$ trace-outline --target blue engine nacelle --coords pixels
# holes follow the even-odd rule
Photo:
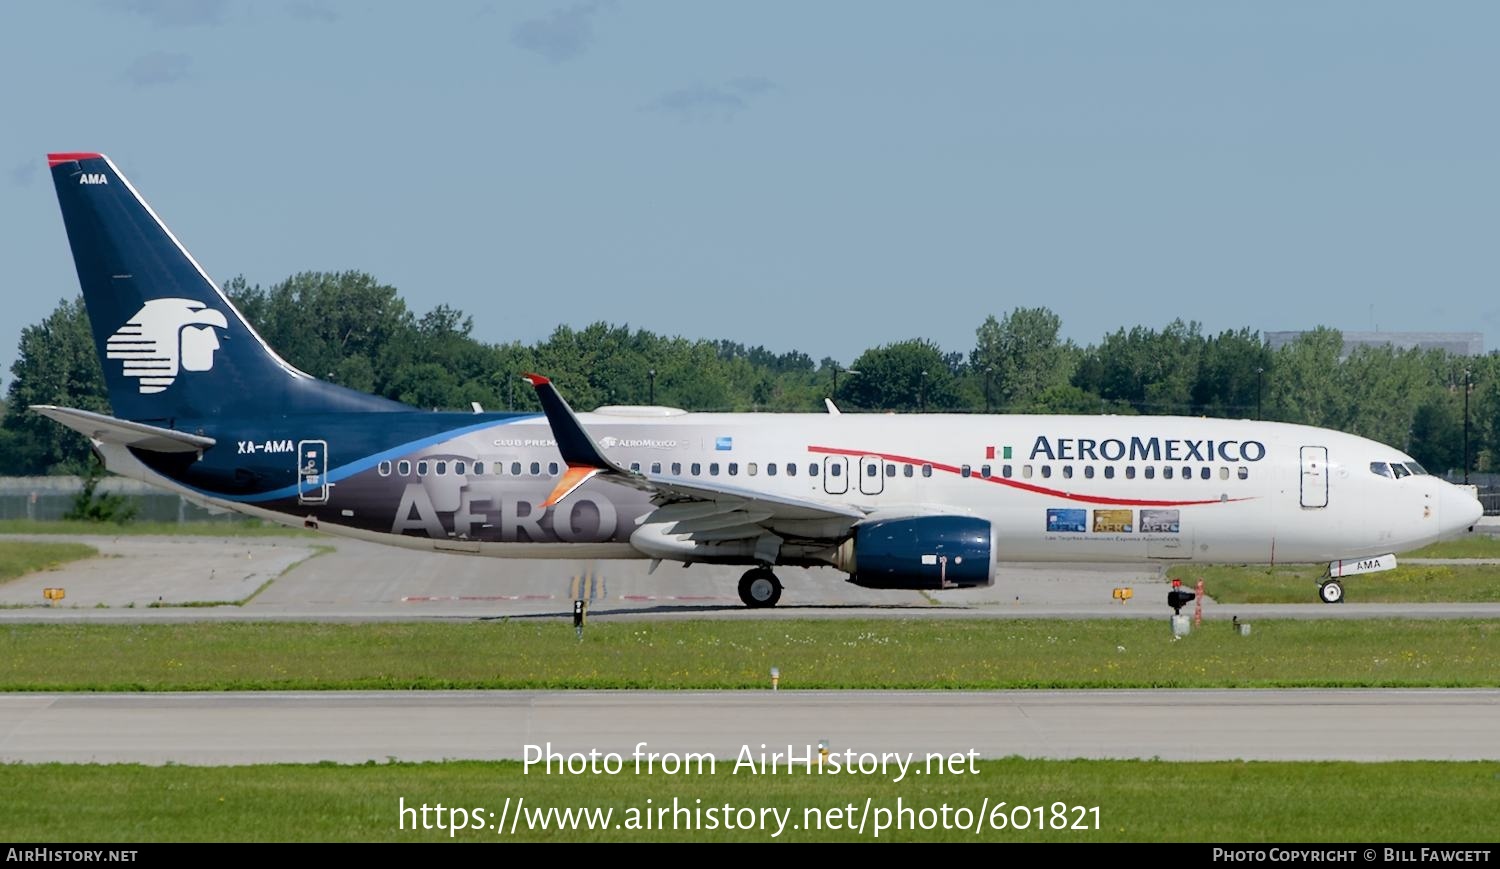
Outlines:
[[[926,590],[989,586],[993,584],[997,548],[991,523],[982,519],[960,516],[920,516],[907,518],[868,521],[855,526],[853,537],[840,548],[837,566],[849,573],[851,583],[869,588]]]

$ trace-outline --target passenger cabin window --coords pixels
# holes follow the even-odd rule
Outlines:
[[[690,472],[692,476],[699,476],[701,473],[701,463],[695,462],[690,464]]]
[[[1104,477],[1107,479],[1113,479],[1115,476],[1115,468],[1111,465],[1104,466]]]
[[[652,474],[660,474],[662,471],[662,464],[659,462],[653,462],[650,467]]]
[[[961,466],[960,472],[962,477],[966,478],[971,476],[971,466],[966,464]]]
[[[1221,480],[1225,480],[1229,479],[1229,468],[1220,466],[1219,471],[1219,477]]]
[[[830,476],[837,477],[841,476],[841,465],[836,463],[829,466]]]
[[[1030,479],[1033,475],[1033,466],[1028,464],[1022,466],[1022,478]]]
[[[1095,476],[1095,470],[1094,466],[1090,465],[1084,467],[1084,474],[1085,478],[1089,479],[1093,479]]]
[[[885,467],[886,467],[886,477],[896,477],[896,465],[893,463],[887,463]]]
[[[817,463],[809,463],[808,468],[808,475],[816,477],[818,474],[818,467]]]
[[[911,464],[903,464],[903,476],[909,478],[913,477],[914,473],[914,466]]]
[[[456,461],[454,464],[454,474],[460,476],[467,476],[467,463],[463,461]]]
[[[1203,466],[1200,470],[1200,479],[1205,480],[1211,479],[1211,468],[1207,466]]]
[[[1063,466],[1062,471],[1062,475],[1064,478],[1071,479],[1073,476],[1073,466]]]
[[[530,465],[530,475],[535,476],[541,476],[541,467],[539,462],[532,462]]]
[[[1043,465],[1041,468],[1041,476],[1045,479],[1049,479],[1052,475],[1052,469],[1050,465]]]
[[[758,467],[757,463],[752,462],[747,464],[747,472],[749,476],[756,476],[758,472]]]
[[[931,464],[922,464],[922,476],[925,478],[930,478],[933,472],[933,468]]]
[[[1136,479],[1136,469],[1133,465],[1125,467],[1125,479]]]
[[[392,466],[390,461],[381,461],[378,466],[378,474],[383,477],[391,475]]]
[[[1237,470],[1237,475],[1240,480],[1247,480],[1249,475],[1247,466],[1240,466]]]
[[[796,476],[797,472],[797,467],[796,463],[792,462],[786,464],[786,472],[787,476]]]
[[[397,464],[397,471],[400,476],[410,476],[412,467],[410,461],[402,460]]]
[[[1174,469],[1170,466],[1165,466],[1163,469],[1163,479],[1172,479],[1174,474]],[[1150,469],[1148,469],[1147,476],[1150,477]]]
[[[484,461],[475,461],[473,471],[476,476],[484,476],[486,468]]]
[[[1144,469],[1144,477],[1147,479],[1154,479],[1155,475],[1155,466],[1146,466]]]
[[[424,477],[428,475],[429,469],[429,463],[426,461],[419,461],[417,464],[417,475],[420,477]]]
[[[1009,464],[1002,465],[1001,471],[1002,477],[1009,479],[1013,476],[1013,466]]]
[[[777,464],[773,462],[774,463],[768,463],[766,468],[768,476],[775,476],[777,473]]]
[[[632,462],[629,467],[630,471],[635,473],[639,473],[641,466],[639,462]]]
[[[992,471],[991,466],[986,464],[981,467],[981,476],[985,479],[989,479],[992,475]]]
[[[866,465],[865,470],[866,476],[872,478],[878,476],[879,470],[878,464],[870,463]]]
[[[720,467],[719,463],[715,462],[709,464],[709,474],[712,476],[717,476],[720,471]]]
[[[727,466],[728,474],[731,476],[737,476],[738,474],[739,467],[737,462],[730,462]]]
[[[436,464],[436,475],[441,476],[447,475],[448,471],[448,463],[445,461],[438,461]]]

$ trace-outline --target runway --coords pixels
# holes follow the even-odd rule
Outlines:
[[[778,568],[785,590],[780,605],[770,610],[747,610],[735,591],[741,568],[707,565],[650,567],[648,561],[504,560],[418,552],[324,536],[241,538],[116,536],[15,536],[8,539],[81,542],[98,548],[100,556],[0,584],[0,622],[413,621],[501,618],[570,618],[574,599],[586,600],[592,619],[732,618],[765,620],[815,618],[1165,618],[1168,583],[1160,565],[1003,564],[991,588],[935,592],[866,589],[851,585],[836,569]],[[1306,604],[1205,604],[1206,619],[1327,618],[1500,618],[1500,603],[1326,605],[1315,602],[1312,582]],[[67,594],[60,606],[44,606],[43,588],[62,587]],[[1123,604],[1113,598],[1114,588],[1131,587],[1135,599]]]
[[[598,751],[630,758],[642,742],[645,752],[701,753],[732,760],[744,749],[800,753],[826,739],[832,751],[968,754],[989,758],[1017,755],[1036,758],[1158,758],[1170,760],[1500,760],[1500,690],[1426,690],[1017,691],[1005,692],[385,692],[0,695],[0,762],[80,762],[214,765],[289,762],[427,761],[449,759],[523,759],[528,743],[560,753]]]

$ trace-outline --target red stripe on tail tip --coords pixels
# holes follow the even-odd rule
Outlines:
[[[103,155],[98,153],[88,152],[63,152],[61,153],[49,153],[47,156],[49,168],[54,167],[62,163],[93,159],[102,159]]]
[[[549,379],[541,375],[530,373],[526,373],[521,376],[534,386],[546,385],[551,382]]]

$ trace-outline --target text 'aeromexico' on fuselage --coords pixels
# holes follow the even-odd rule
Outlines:
[[[750,605],[774,604],[781,590],[770,568],[778,564],[834,565],[864,586],[896,588],[947,588],[990,584],[999,561],[1099,561],[1313,562],[1371,558],[1424,545],[1474,524],[1481,511],[1471,494],[1428,475],[1403,453],[1363,438],[1311,427],[1257,421],[1170,417],[686,413],[668,408],[606,408],[578,416],[545,377],[532,376],[544,414],[430,413],[319,381],[285,362],[260,338],[107,158],[90,153],[49,157],[115,416],[47,406],[37,409],[88,435],[111,470],[245,513],[404,546],[507,557],[645,558],[753,565],[740,587]]]

